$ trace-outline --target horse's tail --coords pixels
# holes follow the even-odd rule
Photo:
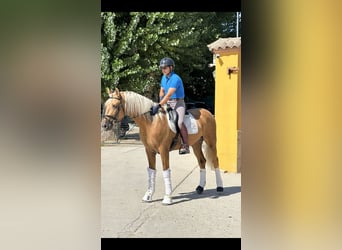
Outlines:
[[[209,166],[211,170],[214,170],[214,163],[215,157],[217,160],[217,156],[213,149],[214,148],[209,147],[205,142],[204,140],[202,147],[203,146],[204,155],[206,160],[206,166]]]

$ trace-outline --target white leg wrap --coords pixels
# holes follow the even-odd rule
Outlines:
[[[168,205],[172,204],[172,197],[169,195],[164,195],[164,197],[162,203],[164,205]]]
[[[171,178],[170,173],[170,169],[166,170],[164,170],[163,173],[165,188],[165,194],[167,195],[171,195],[172,191]]]
[[[217,187],[223,187],[223,185],[221,175],[220,170],[219,168],[215,168],[216,181]]]
[[[149,168],[147,168],[148,174],[148,190],[150,190],[153,194],[155,190],[155,182],[156,174],[156,170]]]
[[[162,204],[167,205],[171,204],[172,203],[172,199],[171,195],[172,191],[171,178],[170,173],[170,169],[166,170],[164,170],[163,173],[165,188],[165,194],[163,199]]]
[[[152,201],[152,196],[155,190],[155,184],[156,170],[150,169],[152,168],[147,168],[148,174],[148,188],[143,198],[143,201],[148,202]]]
[[[199,186],[204,187],[205,187],[206,183],[206,169],[200,169],[200,181]]]

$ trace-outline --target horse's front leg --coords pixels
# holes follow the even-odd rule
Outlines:
[[[196,143],[192,145],[193,151],[197,159],[199,165],[200,171],[200,179],[199,184],[196,188],[196,192],[199,194],[202,194],[205,186],[206,184],[206,171],[205,167],[206,163],[206,160],[203,154],[202,150],[202,146],[203,140],[201,139],[196,142]]]
[[[172,191],[171,172],[169,166],[169,149],[167,148],[162,148],[164,149],[160,149],[160,154],[162,163],[163,171],[163,175],[165,187],[165,194],[163,199],[162,204],[167,205],[173,204],[172,203],[172,199],[171,195]]]
[[[145,194],[142,199],[145,202],[150,202],[152,201],[152,197],[154,193],[155,189],[156,168],[156,153],[148,150],[145,148],[146,153],[148,161],[149,167],[147,168],[148,176],[148,188]]]

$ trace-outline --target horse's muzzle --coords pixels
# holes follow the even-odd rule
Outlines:
[[[102,123],[102,128],[106,131],[111,130],[113,127],[113,122],[105,119]]]

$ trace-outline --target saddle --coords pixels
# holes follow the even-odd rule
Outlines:
[[[169,124],[173,124],[172,128],[170,127],[172,130],[176,130],[176,134],[177,134],[181,131],[180,130],[178,126],[178,113],[174,110],[168,105],[167,104],[166,112],[167,112]],[[174,125],[174,129],[173,127]]]
[[[176,133],[176,134],[170,146],[170,148],[172,148],[177,144],[178,138],[180,135],[180,130],[178,126],[178,113],[174,110],[168,105],[167,104],[166,110],[165,108],[168,118],[168,123],[169,127],[172,131]],[[195,119],[190,112],[186,111],[184,119],[184,123],[187,128],[188,132],[188,134],[194,134],[198,133],[198,128],[197,123]]]
[[[166,110],[168,118],[168,122],[169,126],[173,131],[176,130],[176,134],[171,143],[170,148],[171,150],[177,144],[179,136],[180,136],[180,130],[178,126],[178,117],[179,119],[178,113],[174,110],[168,105],[167,106]]]

